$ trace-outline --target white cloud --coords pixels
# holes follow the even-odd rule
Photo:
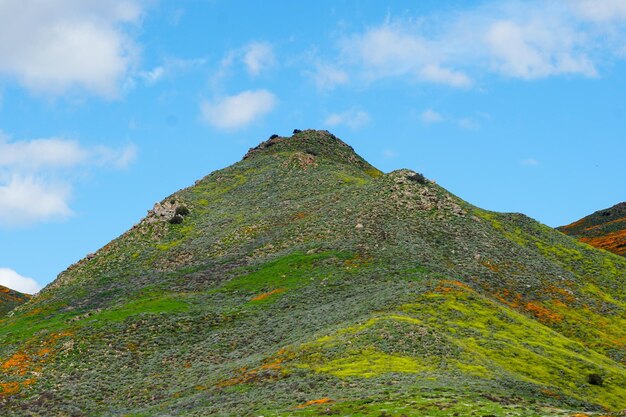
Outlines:
[[[124,30],[124,25],[138,23],[141,16],[140,0],[110,0],[106,1],[56,0],[52,2],[43,2],[36,0],[3,0],[0,4],[0,72],[15,78],[25,87],[33,92],[58,95],[76,87],[109,98],[117,96],[120,84],[136,60],[137,47]]]
[[[362,110],[357,109],[353,108],[341,113],[332,113],[325,119],[324,124],[332,127],[340,125],[345,125],[352,129],[356,129],[365,125],[370,121],[370,117],[368,113]]]
[[[338,85],[347,84],[349,81],[349,76],[347,72],[339,68],[327,64],[317,63],[315,66],[315,71],[307,71],[306,74],[310,75],[318,88],[324,90],[330,90]]]
[[[485,36],[486,43],[490,50],[495,70],[507,76],[525,79],[545,78],[552,75],[565,74],[578,74],[590,77],[596,76],[597,72],[589,57],[583,52],[577,51],[576,42],[577,35],[568,28],[559,27],[548,22],[533,22],[523,25],[510,20],[503,20],[492,23]]]
[[[92,156],[92,160],[101,166],[110,166],[121,169],[125,169],[136,159],[138,151],[137,145],[129,144],[122,148],[116,149],[104,146],[97,146],[90,152]]]
[[[164,78],[179,74],[184,72],[202,67],[207,62],[206,58],[185,59],[169,57],[163,60],[163,62],[159,65],[150,70],[142,71],[138,73],[139,78],[143,80],[148,85],[153,85],[163,80]]]
[[[55,138],[37,139],[28,141],[10,142],[8,136],[0,134],[0,167],[15,167],[35,169],[46,167],[70,167],[82,162],[87,158],[87,151],[80,146],[76,141]]]
[[[626,20],[626,2],[623,0],[569,0],[569,4],[577,15],[582,18],[598,22],[602,22],[622,20]]]
[[[426,124],[439,123],[444,121],[444,117],[439,113],[431,109],[427,109],[420,114],[420,118],[422,122]]]
[[[8,226],[12,227],[28,225],[33,223],[66,218],[72,214],[67,202],[70,195],[69,185],[46,183],[32,176],[21,176],[15,175],[7,180],[0,181],[0,226]]]
[[[470,77],[461,71],[442,65],[447,60],[434,39],[430,39],[420,32],[419,28],[410,24],[392,23],[388,22],[380,26],[369,30],[362,34],[343,39],[340,43],[341,54],[348,62],[355,63],[362,68],[364,76],[370,80],[398,77],[404,77],[412,80],[430,82],[449,85],[453,87],[468,87],[472,85]]]
[[[212,126],[222,129],[237,129],[245,126],[262,117],[272,111],[276,105],[277,101],[275,95],[266,90],[248,90],[235,95],[224,97],[210,102],[205,100],[201,104],[201,114],[203,119]]]
[[[72,193],[72,173],[79,169],[83,170],[101,167],[125,168],[136,158],[137,147],[133,144],[117,149],[104,146],[87,147],[74,140],[59,138],[48,138],[23,141],[11,141],[9,137],[0,132],[0,227],[13,227],[66,218],[73,215],[68,203]]]
[[[165,74],[165,70],[163,66],[158,66],[149,71],[144,71],[140,73],[140,76],[150,85],[154,84],[163,78],[164,74]]]
[[[273,66],[276,62],[273,50],[272,45],[266,42],[253,42],[245,47],[242,59],[246,67],[249,74],[253,76],[257,76],[263,71]]]
[[[427,65],[420,70],[421,78],[425,81],[429,81],[434,83],[445,84],[454,87],[464,88],[469,87],[473,84],[472,80],[467,75],[460,71],[457,71],[441,67],[439,65],[431,64],[432,65]]]
[[[374,82],[386,79],[395,79],[403,81],[442,84],[457,88],[470,88],[486,76],[493,75],[522,80],[532,80],[565,75],[591,78],[599,75],[601,66],[612,60],[625,58],[626,28],[618,23],[626,21],[626,0],[573,0],[550,2],[535,0],[524,2],[513,0],[496,1],[492,0],[473,7],[467,6],[452,13],[424,15],[414,18],[393,19],[389,17],[381,24],[341,37],[337,43],[338,54],[334,57],[324,57],[325,62],[333,62],[333,69],[339,73],[343,82],[356,81]],[[326,78],[319,74],[319,84],[323,85]]]
[[[42,288],[34,279],[22,276],[13,270],[8,268],[0,268],[0,284],[8,288],[21,292],[28,294],[33,294],[38,292]]]
[[[273,47],[269,42],[252,42],[240,48],[229,50],[222,59],[214,73],[210,78],[210,82],[214,88],[220,88],[223,80],[233,76],[238,68],[243,67],[250,76],[254,77],[276,65],[276,60]]]
[[[104,146],[97,146],[91,149],[82,146],[78,141],[60,138],[46,138],[11,142],[9,137],[0,132],[0,169],[5,168],[33,171],[49,168],[70,168],[82,165],[94,163],[103,166],[112,166],[123,168],[133,161],[137,152],[136,146],[132,144],[120,149],[115,149]]]

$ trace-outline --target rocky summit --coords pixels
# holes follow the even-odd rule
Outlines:
[[[288,137],[275,136],[249,151],[242,161],[213,173],[157,203],[144,220],[94,254],[71,266],[36,296],[0,320],[0,408],[2,416],[367,416],[371,417],[454,416],[528,416],[619,415],[626,407],[626,258],[591,247],[523,215],[489,212],[471,205],[414,171],[403,169],[384,174],[355,153],[351,147],[326,131],[305,130]]]
[[[626,256],[626,201],[608,209],[600,210],[569,225],[560,227],[557,229],[563,232],[591,245],[614,253],[619,255]]]

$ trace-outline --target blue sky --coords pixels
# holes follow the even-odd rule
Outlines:
[[[305,1],[145,0],[5,0],[0,3],[0,284],[31,293],[53,280],[59,272],[130,228],[158,201],[207,174],[240,160],[246,150],[273,134],[288,135],[296,128],[328,129],[353,146],[357,152],[385,172],[404,167],[419,171],[469,202],[489,210],[521,212],[551,226],[564,225],[594,211],[626,200],[626,0],[458,1]]]

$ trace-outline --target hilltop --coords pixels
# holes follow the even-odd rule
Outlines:
[[[598,211],[575,222],[557,229],[561,231],[591,245],[614,253],[619,255],[626,256],[626,201],[610,208]]]
[[[19,292],[0,285],[0,318],[16,307],[26,302],[30,297],[30,295]]]
[[[394,416],[507,415],[528,416],[615,415],[626,408],[626,259],[581,243],[523,215],[489,212],[471,205],[416,172],[403,169],[384,174],[357,155],[351,147],[326,131],[305,130],[290,137],[274,137],[249,151],[241,162],[214,172],[157,203],[137,225],[95,253],[67,269],[56,280],[0,323],[0,404],[4,415],[149,416]]]

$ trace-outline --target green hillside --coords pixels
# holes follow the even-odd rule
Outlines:
[[[479,210],[409,169],[383,174],[328,132],[307,130],[288,138],[276,137],[251,150],[239,163],[213,173],[160,202],[140,223],[87,259],[75,264],[12,316],[0,320],[0,408],[6,416],[372,416],[531,416],[616,415],[626,408],[626,259],[592,248],[520,214],[503,214]]]
[[[575,222],[569,225],[557,228],[561,231],[595,247],[601,248],[619,255],[626,256],[626,202],[615,205],[608,209],[598,211]]]
[[[16,307],[26,302],[30,297],[29,295],[21,293],[0,285],[0,317],[4,316],[10,311]]]

